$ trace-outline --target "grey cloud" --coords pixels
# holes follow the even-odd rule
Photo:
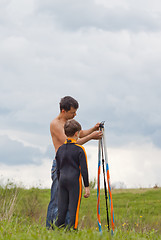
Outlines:
[[[109,88],[104,84],[100,85],[100,89],[101,93],[98,98],[97,90],[93,91],[91,96],[88,100],[83,98],[81,102],[81,106],[83,109],[83,116],[81,116],[81,121],[85,123],[85,116],[91,116],[88,119],[88,126],[94,124],[94,120],[99,121],[104,120],[106,121],[105,125],[107,128],[107,135],[113,138],[108,142],[112,145],[122,145],[126,144],[130,142],[137,142],[137,136],[143,136],[147,139],[151,140],[157,147],[161,147],[160,143],[161,141],[161,134],[159,134],[161,128],[160,113],[160,98],[155,98],[156,90],[154,93],[152,90],[154,83],[148,83],[148,87],[144,82],[140,82],[133,87],[130,89],[123,88],[122,85],[126,84],[127,87],[129,81],[121,79],[123,80],[117,82],[117,91],[112,83]],[[90,89],[90,86],[87,86],[87,89]],[[156,81],[154,82],[159,82],[159,79]],[[157,89],[160,93],[161,90]],[[115,88],[115,92],[113,91]]]
[[[10,139],[6,136],[0,136],[0,162],[10,166],[14,165],[33,164],[39,164],[41,163],[41,159],[43,155],[39,149],[37,148],[31,147],[27,147],[25,146],[21,143],[15,140],[12,140]]]
[[[139,6],[135,8],[129,4],[129,8],[114,7],[116,8],[106,8],[101,5],[97,5],[94,1],[90,0],[77,2],[72,0],[68,1],[64,0],[65,1],[57,1],[59,0],[51,1],[49,0],[47,1],[36,2],[40,5],[39,6],[37,11],[43,14],[50,14],[51,17],[53,17],[53,21],[57,22],[58,26],[70,30],[77,30],[81,28],[86,28],[91,27],[96,28],[103,29],[107,31],[118,31],[122,30],[139,31],[155,31],[160,30],[161,26],[160,21],[161,17],[160,13],[150,11],[150,9],[146,10],[146,5],[143,9]]]
[[[12,111],[6,108],[0,107],[0,115],[6,115],[10,113]]]
[[[153,142],[157,147],[161,148],[161,127],[160,125],[157,129],[156,125],[155,128],[153,125],[153,130],[151,134],[151,139],[152,137]]]
[[[46,150],[44,154],[44,156],[50,159],[54,159],[55,157],[55,153],[54,146],[52,145],[48,145]]]

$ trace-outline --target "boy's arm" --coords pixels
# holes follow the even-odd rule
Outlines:
[[[85,188],[88,187],[89,187],[89,180],[88,171],[87,156],[84,148],[81,146],[81,150],[79,156],[79,162],[82,176]]]
[[[82,150],[79,157],[79,161],[81,169],[81,173],[82,175],[85,188],[85,192],[84,197],[87,198],[90,196],[89,180],[88,174],[88,170],[87,157],[85,150],[82,146],[81,149],[82,147],[81,151]]]

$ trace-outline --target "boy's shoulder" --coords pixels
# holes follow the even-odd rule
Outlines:
[[[77,148],[81,151],[86,152],[84,147],[83,146],[76,143],[72,144],[72,142],[70,145],[73,149],[73,147],[76,148]],[[57,151],[58,154],[60,152],[63,151],[66,146],[66,143],[65,143],[59,147]]]
[[[79,147],[81,149],[85,152],[85,148],[83,146],[76,143],[75,142],[75,146]]]
[[[66,144],[63,144],[58,148],[57,153],[63,150]]]

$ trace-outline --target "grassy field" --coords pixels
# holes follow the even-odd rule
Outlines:
[[[50,189],[39,189],[35,188],[27,190],[22,188],[18,188],[12,184],[8,184],[5,188],[0,187],[0,239],[12,240],[23,239],[21,240],[38,239],[44,240],[55,239],[80,239],[84,240],[89,239],[134,239],[149,239],[156,240],[161,239],[161,188],[151,189],[141,189],[113,190],[113,199],[116,229],[113,238],[107,230],[104,191],[101,191],[101,218],[103,233],[101,236],[98,230],[96,211],[97,195],[96,190],[91,190],[91,195],[89,199],[82,198],[81,207],[79,217],[79,232],[72,231],[68,232],[61,230],[48,231],[45,227],[46,213],[50,197]]]

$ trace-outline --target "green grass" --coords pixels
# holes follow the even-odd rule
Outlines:
[[[45,225],[47,208],[50,197],[50,189],[43,189],[33,188],[28,190],[14,186],[13,184],[9,184],[4,188],[0,187],[0,239],[12,240],[23,239],[21,240],[38,239],[44,240],[55,239],[83,239],[108,239],[112,238],[107,229],[104,192],[105,191],[101,190],[101,199],[100,206],[102,227],[103,231],[101,236],[98,230],[96,209],[97,201],[97,190],[91,190],[91,195],[89,199],[82,198],[81,207],[79,217],[79,232],[74,231],[66,232],[62,230],[46,230]],[[161,239],[161,188],[155,189],[139,189],[113,190],[113,198],[115,221],[116,229],[112,239],[149,239],[156,240]]]

